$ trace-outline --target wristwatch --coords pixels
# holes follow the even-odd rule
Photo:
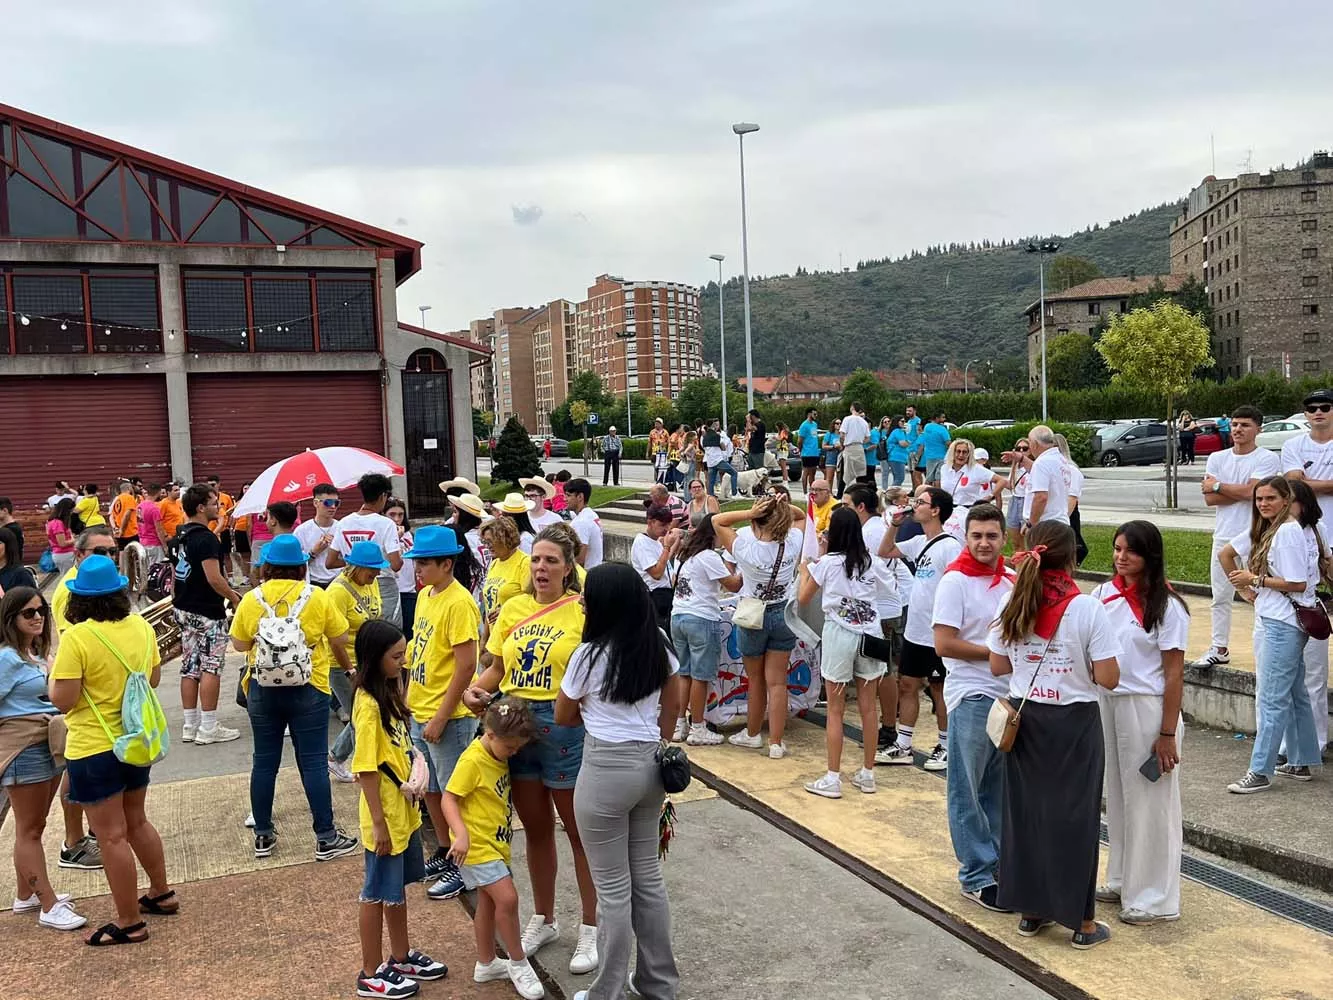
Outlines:
[[[1220,481],[1214,483],[1212,487],[1211,492],[1215,494],[1220,493],[1222,488]]]

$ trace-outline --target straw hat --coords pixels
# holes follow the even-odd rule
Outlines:
[[[507,514],[521,514],[531,512],[536,506],[535,502],[527,500],[522,494],[516,492],[507,494],[501,503],[493,507],[494,511]]]
[[[483,521],[488,520],[489,516],[479,496],[468,493],[449,497],[450,504],[460,511],[469,513]]]
[[[555,489],[554,485],[542,477],[534,477],[532,478],[520,478],[519,485],[524,488],[533,487],[540,489],[548,500],[555,497]]]
[[[439,483],[440,490],[444,492],[452,488],[461,488],[467,491],[468,494],[475,496],[480,496],[481,491],[478,485],[464,477],[459,476]]]

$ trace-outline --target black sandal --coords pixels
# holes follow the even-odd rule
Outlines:
[[[170,916],[179,914],[179,902],[175,903],[171,909],[164,908],[161,904],[170,900],[174,900],[176,895],[174,890],[169,890],[165,893],[153,898],[145,894],[138,899],[140,913],[157,916]]]
[[[141,921],[135,924],[123,928],[113,923],[109,923],[97,929],[86,941],[87,945],[95,947],[136,944],[146,941],[149,937],[145,923]],[[141,932],[142,936],[137,937],[131,936]]]

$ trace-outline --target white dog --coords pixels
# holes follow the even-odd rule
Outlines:
[[[738,474],[738,493],[757,497],[763,493],[769,481],[768,469],[762,468],[743,471]]]

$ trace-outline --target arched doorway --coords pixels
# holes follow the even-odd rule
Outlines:
[[[454,476],[456,467],[453,449],[451,374],[443,357],[433,349],[420,349],[410,356],[402,373],[403,414],[406,449],[407,499],[410,518],[440,517],[448,514],[449,504],[437,484]]]

